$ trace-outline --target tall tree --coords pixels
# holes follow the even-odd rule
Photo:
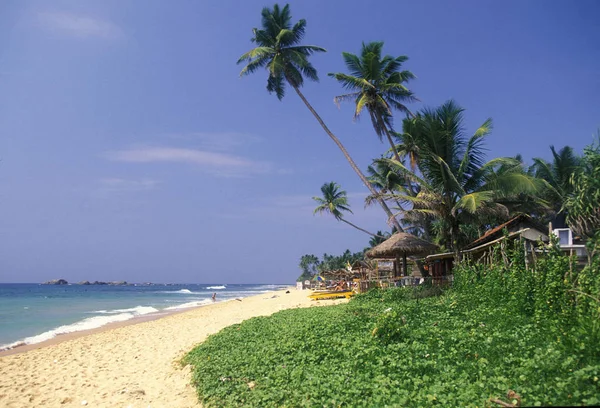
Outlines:
[[[262,10],[261,28],[254,28],[252,40],[258,46],[239,57],[238,64],[247,63],[240,73],[241,77],[250,74],[261,68],[266,68],[268,72],[267,89],[270,93],[275,93],[280,100],[284,97],[286,84],[292,87],[327,134],[342,152],[344,156],[361,180],[370,190],[372,194],[377,194],[339,139],[333,134],[300,90],[304,83],[304,78],[314,81],[318,81],[317,71],[309,61],[308,57],[317,52],[325,52],[326,50],[320,47],[312,45],[300,45],[305,34],[306,20],[302,19],[292,26],[289,4],[281,8],[276,3],[272,9],[267,7]],[[378,199],[390,222],[401,231],[401,226],[383,199]]]
[[[463,114],[464,110],[452,100],[435,109],[425,109],[412,118],[405,119],[405,125],[420,148],[417,166],[418,172],[414,172],[397,160],[383,159],[400,174],[419,184],[420,190],[416,196],[404,193],[393,194],[392,198],[412,203],[413,207],[405,212],[407,221],[414,223],[425,217],[433,222],[431,226],[439,244],[457,251],[468,241],[474,231],[469,225],[484,223],[489,220],[508,216],[508,209],[500,203],[501,199],[514,196],[520,192],[529,192],[536,191],[537,187],[535,180],[524,172],[520,162],[513,158],[496,158],[486,162],[483,146],[484,139],[492,130],[492,119],[486,120],[470,138],[465,134]]]
[[[375,237],[378,235],[361,228],[343,218],[343,212],[347,212],[352,213],[347,199],[347,195],[346,191],[340,189],[340,186],[334,182],[327,183],[324,183],[321,188],[322,197],[312,197],[319,204],[315,209],[313,213],[315,214],[320,213],[328,213],[334,216],[336,220],[341,221],[363,232]]]
[[[411,113],[404,103],[416,101],[415,95],[404,84],[415,77],[411,71],[401,70],[403,63],[408,60],[407,56],[393,57],[389,55],[382,56],[383,42],[363,43],[360,56],[346,52],[341,53],[349,73],[330,73],[329,75],[337,80],[349,93],[335,97],[334,101],[338,104],[342,101],[351,100],[355,101],[355,108],[354,119],[360,118],[362,111],[366,108],[371,119],[373,127],[381,141],[385,135],[396,160],[401,161],[392,137],[393,121],[393,110]]]
[[[302,271],[302,273],[297,280],[298,281],[311,280],[318,271],[318,266],[320,265],[320,261],[318,257],[313,254],[306,254],[301,257],[300,261],[299,266]]]

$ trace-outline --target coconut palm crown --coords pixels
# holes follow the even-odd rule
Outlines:
[[[382,236],[368,231],[350,222],[343,217],[343,212],[353,213],[350,208],[347,198],[347,194],[345,190],[341,190],[340,185],[335,182],[331,182],[322,184],[321,189],[322,197],[312,197],[319,205],[314,209],[313,214],[329,213],[334,216],[336,220],[341,221],[361,231],[374,237],[382,238]]]
[[[312,197],[319,205],[314,209],[314,214],[321,213],[329,213],[334,216],[337,220],[341,220],[343,217],[343,211],[352,213],[348,203],[346,191],[340,189],[340,186],[335,182],[331,182],[322,184],[321,189],[322,197]]]
[[[304,77],[314,81],[318,81],[317,71],[307,59],[315,52],[326,52],[324,48],[312,45],[299,45],[305,34],[306,20],[302,19],[292,26],[289,4],[281,8],[276,3],[271,10],[267,7],[262,9],[262,29],[254,28],[252,42],[256,43],[257,47],[242,55],[237,63],[248,63],[241,71],[240,76],[244,76],[252,73],[261,68],[266,68],[269,73],[267,84],[267,90],[271,93],[275,93],[280,100],[284,97],[286,80],[294,89],[302,86],[304,82]]]
[[[393,110],[411,113],[404,103],[417,101],[413,93],[404,84],[416,77],[411,71],[401,70],[402,64],[408,60],[407,56],[393,57],[389,55],[382,56],[383,42],[371,42],[363,43],[360,56],[346,52],[342,53],[347,68],[350,73],[330,73],[329,75],[337,80],[349,93],[338,96],[333,99],[336,104],[348,100],[354,100],[355,104],[354,119],[359,118],[364,109],[368,111],[374,129],[380,140],[386,136],[398,161],[399,159],[390,132],[393,122]]]

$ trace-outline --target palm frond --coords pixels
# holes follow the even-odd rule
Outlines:
[[[480,192],[475,192],[468,194],[462,196],[454,206],[452,209],[452,213],[455,215],[458,210],[464,210],[474,215],[483,205],[492,201],[494,197],[494,191],[482,191]]]
[[[375,87],[365,79],[341,73],[330,73],[329,76],[332,77],[342,84],[343,88],[353,91],[363,90]]]
[[[349,100],[356,100],[360,93],[358,92],[352,92],[354,93],[345,94],[334,97],[334,102],[339,109],[341,102]]]
[[[285,90],[284,79],[282,74],[275,75],[271,74],[268,78],[267,85],[267,89],[269,93],[275,93],[278,99],[281,100],[285,94]]]
[[[401,163],[396,160],[392,159],[383,158],[378,160],[380,160],[388,165],[404,177],[409,180],[417,183],[422,186],[426,186],[430,185],[427,182],[405,167],[403,163]]]

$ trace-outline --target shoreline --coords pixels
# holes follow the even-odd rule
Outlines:
[[[186,408],[199,407],[195,389],[191,384],[191,369],[180,365],[179,360],[209,336],[226,327],[257,316],[267,316],[284,309],[332,305],[346,302],[346,300],[312,301],[307,297],[311,292],[307,290],[285,289],[246,297],[241,301],[229,300],[158,316],[145,316],[87,331],[58,336],[44,343],[18,347],[0,355],[0,406],[9,408],[32,407],[79,407],[86,405],[97,407],[120,407],[141,408],[153,407]]]
[[[126,320],[114,321],[102,324],[102,326],[73,331],[65,333],[60,333],[48,339],[28,344],[23,342],[28,338],[34,338],[49,331],[31,335],[25,338],[4,344],[2,346],[17,344],[9,348],[0,348],[0,359],[4,356],[25,352],[31,350],[56,344],[90,334],[102,332],[103,331],[159,319],[172,315],[186,312],[203,307],[211,306],[217,304],[234,300],[237,298],[229,298],[231,299],[218,300],[194,306],[173,308],[171,309],[167,308],[149,313],[145,314],[135,315]],[[297,289],[293,286],[289,286],[284,289],[271,290],[267,292],[273,292],[279,290],[288,290]],[[75,325],[83,320],[80,320],[64,325],[67,326]],[[249,296],[239,297],[237,299],[243,299],[247,297],[256,296],[250,294]],[[75,284],[67,284],[70,286]],[[49,330],[50,332],[56,328]]]
[[[235,301],[237,299],[228,299],[206,304],[182,309],[164,310],[148,314],[135,316],[130,319],[123,321],[111,322],[99,327],[72,332],[60,334],[50,339],[36,343],[19,345],[8,349],[0,350],[0,360],[5,356],[17,354],[50,346],[74,339],[93,334],[128,326],[156,320],[179,314],[193,311],[202,308],[208,307],[227,302]],[[238,299],[245,299],[244,296]],[[283,289],[287,291],[292,289]]]

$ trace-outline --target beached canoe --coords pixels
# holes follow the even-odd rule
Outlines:
[[[334,299],[339,298],[344,298],[342,297],[348,298],[352,297],[355,293],[351,290],[345,290],[343,291],[318,291],[313,293],[308,297],[314,300]]]

